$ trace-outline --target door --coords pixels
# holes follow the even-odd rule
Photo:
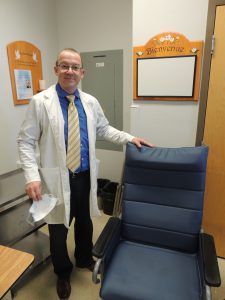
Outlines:
[[[225,257],[225,21],[225,5],[221,5],[216,7],[216,14],[214,34],[215,38],[215,47],[211,62],[210,76],[207,106],[204,133],[204,143],[209,146],[209,153],[207,169],[206,188],[203,222],[204,231],[213,234],[216,243],[217,255],[221,257]]]

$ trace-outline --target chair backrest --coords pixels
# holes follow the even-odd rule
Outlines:
[[[124,239],[170,248],[187,251],[193,253],[197,251],[199,234],[201,228],[205,182],[206,168],[208,152],[208,147],[204,146],[196,147],[168,148],[151,148],[143,146],[139,150],[134,144],[127,144],[126,153],[124,175],[124,190],[122,204],[122,219],[123,229],[122,234]]]

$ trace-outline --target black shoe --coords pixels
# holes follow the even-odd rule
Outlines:
[[[88,263],[83,264],[85,263],[78,263],[77,261],[76,266],[77,267],[83,269],[88,269],[89,271],[93,271],[95,263],[95,262],[92,258],[91,263],[86,264]]]
[[[56,286],[57,292],[59,299],[68,299],[71,293],[71,288],[70,281],[69,277],[65,278],[62,278],[58,277],[57,282],[57,288]]]
[[[95,265],[95,261],[94,260],[91,264],[86,267],[89,271],[93,272],[94,270]]]
[[[89,265],[82,265],[76,264],[77,267],[83,269],[87,269],[92,272],[94,271],[94,269],[96,261],[93,260]]]

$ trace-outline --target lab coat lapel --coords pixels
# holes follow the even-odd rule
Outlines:
[[[48,117],[50,125],[52,129],[53,135],[55,139],[57,147],[60,151],[63,151],[60,153],[64,153],[64,156],[66,156],[65,144],[64,133],[64,121],[57,93],[56,92],[55,88],[51,89],[53,90],[48,90],[44,96],[45,98],[44,104]]]

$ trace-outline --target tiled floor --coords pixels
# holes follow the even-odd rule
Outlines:
[[[15,300],[56,300],[58,299],[55,288],[55,282],[56,280],[51,264],[49,263],[38,272],[19,290],[15,296]],[[92,284],[91,277],[91,273],[88,271],[74,269],[71,279],[72,291],[70,299],[77,300],[99,300],[99,285]],[[219,259],[219,264],[222,280],[222,287],[212,290],[213,300],[225,300],[225,259]],[[94,241],[98,237],[108,218],[108,216],[104,215],[100,218],[94,220]],[[69,233],[68,241],[69,245],[70,255],[72,259],[73,256],[72,250],[73,240],[73,234],[72,229]],[[43,231],[47,232],[46,227]]]

